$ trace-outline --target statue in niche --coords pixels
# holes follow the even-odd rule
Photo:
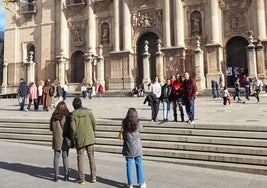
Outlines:
[[[201,23],[201,15],[199,11],[194,11],[193,13],[192,11],[191,18],[191,34],[192,36],[195,35],[201,36],[202,32]]]
[[[105,44],[109,43],[109,27],[108,23],[103,23],[101,26],[101,40],[102,44],[107,43]]]

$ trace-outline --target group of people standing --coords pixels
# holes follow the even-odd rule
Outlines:
[[[163,121],[167,122],[168,120],[169,122],[170,107],[172,103],[173,109],[174,122],[178,122],[177,115],[177,108],[179,108],[180,114],[181,122],[185,122],[183,106],[185,106],[186,111],[188,118],[186,122],[190,124],[194,122],[194,105],[197,92],[197,86],[195,80],[191,78],[188,72],[184,72],[184,79],[178,72],[175,76],[173,75],[169,78],[167,78],[165,83],[162,87],[157,75],[154,82],[150,84],[149,93],[144,102],[148,101],[152,111],[152,116],[151,121],[156,122],[158,121],[157,117],[159,109],[160,102],[162,102],[163,108]]]
[[[60,155],[62,155],[63,161],[64,176],[63,181],[70,181],[70,174],[68,157],[70,148],[75,147],[77,155],[78,177],[73,181],[76,183],[85,184],[84,164],[84,152],[86,152],[89,160],[89,164],[91,175],[91,182],[94,183],[97,181],[96,170],[96,166],[94,154],[95,133],[96,127],[96,121],[91,109],[84,107],[80,98],[74,98],[72,103],[74,111],[70,113],[64,101],[59,102],[50,119],[50,129],[52,132],[52,148],[54,151],[53,165],[54,163],[54,180],[56,183],[59,179],[59,161]],[[133,164],[135,163],[137,177],[137,181],[141,188],[146,188],[142,164],[142,158],[143,154],[140,133],[144,129],[139,121],[137,112],[135,108],[129,108],[126,117],[122,120],[123,140],[122,154],[126,160],[127,188],[133,188]],[[71,141],[70,146],[67,140]]]
[[[76,183],[83,184],[85,183],[84,168],[83,164],[84,158],[84,152],[86,152],[89,159],[90,168],[91,174],[91,182],[96,183],[96,169],[94,153],[95,134],[96,122],[93,114],[91,109],[86,108],[82,106],[82,102],[80,98],[74,98],[72,103],[74,111],[70,113],[65,102],[63,101],[59,102],[56,108],[51,117],[50,122],[50,129],[53,135],[52,140],[52,147],[54,151],[54,181],[58,182],[59,178],[59,159],[61,154],[63,159],[64,173],[64,180],[67,181],[69,180],[69,164],[68,159],[69,149],[75,146],[77,153],[78,177],[75,181]],[[71,142],[70,146],[67,140],[69,139]]]
[[[65,101],[67,96],[68,88],[68,87],[66,83],[62,85],[61,85],[59,81],[55,81],[53,84],[50,79],[46,80],[44,84],[41,80],[38,84],[37,86],[35,82],[30,82],[29,87],[26,82],[22,77],[20,80],[20,84],[18,90],[18,96],[20,108],[19,110],[24,111],[28,111],[31,109],[31,105],[33,102],[34,106],[34,110],[37,111],[39,110],[39,105],[43,105],[43,110],[48,111],[50,107],[56,107],[56,106],[59,102],[63,100]],[[26,108],[25,109],[25,105],[27,98],[28,100],[28,104]]]
[[[81,88],[81,94],[84,99],[87,97],[90,99],[94,96],[96,95],[96,89],[95,91],[96,86],[94,85],[97,83],[93,82],[96,83],[92,85],[90,84],[87,85],[83,84]],[[102,84],[99,84],[97,89],[97,93],[99,98],[102,99],[104,91],[104,88]]]

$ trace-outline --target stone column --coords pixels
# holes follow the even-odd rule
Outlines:
[[[69,41],[69,32],[66,18],[64,12],[65,12],[65,8],[66,0],[62,0],[61,4],[61,8],[60,23],[60,51],[65,51],[63,52],[68,54],[67,42]]]
[[[220,43],[221,39],[220,41],[220,33],[219,29],[221,25],[219,23],[219,18],[220,20],[219,13],[220,9],[219,8],[218,1],[214,0],[209,0],[210,6],[211,16],[210,20],[211,18],[211,25],[210,30],[211,34],[210,38],[211,36],[211,44],[212,44]]]
[[[122,25],[123,31],[123,50],[126,51],[132,51],[132,39],[131,22],[131,17],[130,10],[128,4],[129,4],[129,0],[123,0],[122,4],[123,16],[123,27]]]
[[[267,40],[266,31],[266,17],[265,6],[267,6],[266,1],[267,0],[255,0],[256,2],[256,6],[257,12],[256,12],[257,17],[257,21],[258,25],[257,23],[258,33],[258,38],[261,40]]]
[[[102,54],[103,54],[103,47],[101,44],[99,47],[99,56],[97,58],[97,82],[98,86],[99,84],[103,84],[101,85],[105,88],[104,72],[104,58]]]
[[[206,89],[206,80],[204,74],[204,63],[203,52],[200,47],[200,37],[197,37],[197,42],[196,40],[197,46],[197,47],[194,52],[195,66],[195,72],[196,76],[195,78],[198,89],[201,90]]]
[[[164,63],[163,58],[164,54],[161,51],[161,41],[159,38],[157,42],[158,42],[157,48],[158,46],[158,50],[155,55],[156,55],[155,61],[156,65],[156,71],[158,75],[161,82],[164,83],[164,70],[163,66],[164,68]]]
[[[120,42],[119,40],[120,36],[120,30],[119,25],[120,27],[119,20],[119,0],[113,0],[113,7],[114,11],[113,26],[114,29],[113,36],[114,34],[113,39],[113,51],[115,51],[115,52],[120,50],[119,46]]]
[[[35,81],[35,63],[33,61],[33,51],[30,51],[29,54],[29,58],[28,58],[29,60],[26,64],[27,80],[28,83],[33,82],[31,81]]]
[[[3,63],[3,75],[2,90],[2,94],[6,94],[7,92],[7,74],[8,70],[7,72],[8,64],[6,58]]]
[[[143,81],[142,81],[144,84],[144,88],[147,88],[147,85],[151,82],[150,77],[150,64],[149,59],[151,55],[150,54],[148,51],[148,41],[145,41],[145,48],[144,46],[145,52],[143,54]]]
[[[257,71],[256,60],[255,45],[253,43],[253,33],[251,30],[249,33],[249,38],[250,42],[248,46],[247,45],[248,57],[248,73],[251,78],[255,77],[256,75],[257,77]]]
[[[163,20],[163,30],[164,36],[163,34],[164,40],[164,47],[169,47],[171,46],[171,42],[170,27],[170,1],[168,0],[164,0],[164,4],[163,15],[164,13]]]
[[[66,66],[66,57],[64,57],[64,51],[62,50],[59,56],[56,57],[58,65],[58,75],[57,73],[58,81],[62,84],[64,84],[66,80],[66,76],[65,72]]]
[[[256,47],[256,51],[257,67],[257,71],[258,69],[257,75],[259,79],[264,80],[265,78],[265,67],[264,58],[265,60],[264,55],[264,48],[260,40],[258,40],[258,43]]]
[[[183,2],[180,0],[174,0],[174,36],[175,46],[178,47],[185,47],[184,38],[184,17]]]
[[[92,73],[93,68],[92,63],[93,65],[94,57],[93,55],[90,50],[87,55],[86,53],[85,68],[85,75],[86,83],[92,85],[93,83],[93,71]]]
[[[93,1],[95,0],[89,0],[88,5],[88,33],[87,40],[88,38],[87,44],[87,48],[90,49],[93,54],[96,54],[96,23],[94,11],[93,6]]]

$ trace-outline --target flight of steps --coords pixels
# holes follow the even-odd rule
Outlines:
[[[267,127],[263,126],[252,125],[202,124],[190,125],[170,122],[161,124],[146,122],[142,122],[144,126],[144,130],[141,135],[144,154],[144,159],[148,160],[161,161],[173,163],[230,170],[267,175]],[[46,120],[4,119],[0,119],[0,140],[51,146],[51,133],[49,130],[49,122]],[[122,141],[117,139],[120,128],[121,121],[97,121],[96,141],[95,150],[99,152],[117,153],[121,153],[122,147]]]

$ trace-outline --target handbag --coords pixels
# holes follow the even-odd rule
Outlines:
[[[118,139],[121,140],[123,140],[123,130],[121,129],[118,135]]]
[[[73,148],[72,140],[70,138],[66,137],[64,137],[64,140],[66,144],[69,148]]]

